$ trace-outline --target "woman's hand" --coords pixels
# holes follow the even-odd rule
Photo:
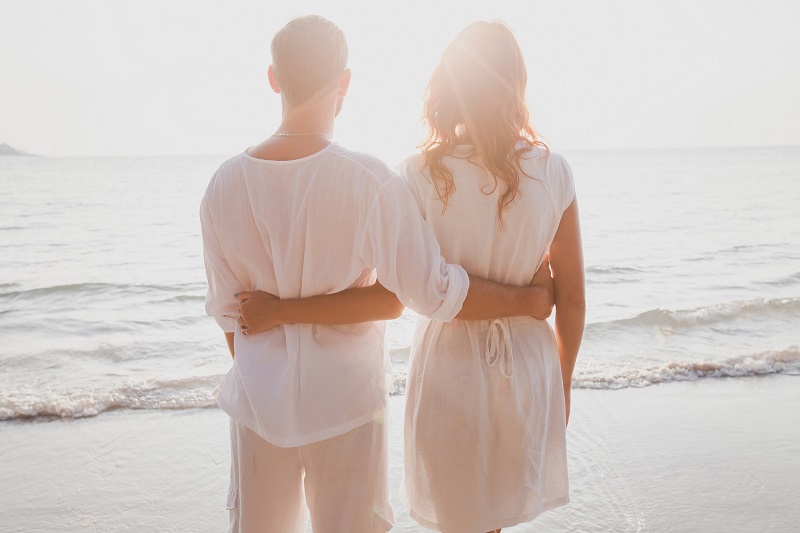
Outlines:
[[[239,302],[239,314],[238,322],[241,332],[245,335],[250,335],[264,332],[284,323],[279,318],[278,314],[280,302],[279,298],[269,293],[261,291],[243,291],[234,296]]]
[[[569,384],[564,384],[563,390],[564,390],[565,405],[566,413],[566,418],[565,425],[568,425],[569,421],[570,414],[571,400],[571,383]]]

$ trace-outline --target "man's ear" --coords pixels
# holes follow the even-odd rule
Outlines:
[[[268,69],[268,77],[270,86],[275,93],[280,94],[281,90],[276,76],[272,65],[270,65]]]
[[[351,78],[351,72],[349,68],[344,71],[339,81],[338,96],[342,97],[342,98],[346,96],[350,84]]]

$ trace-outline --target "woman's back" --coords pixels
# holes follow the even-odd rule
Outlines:
[[[474,156],[469,159],[472,146],[460,145],[443,161],[453,175],[455,190],[449,196],[445,211],[427,170],[421,170],[423,160],[419,155],[410,157],[401,165],[400,172],[408,181],[423,216],[432,228],[440,244],[443,255],[447,261],[462,265],[468,273],[499,282],[518,285],[528,285],[544,257],[557,230],[562,214],[574,198],[574,186],[570,169],[562,157],[537,146],[530,149],[520,160],[520,166],[525,175],[520,174],[519,195],[503,212],[502,227],[498,217],[498,198],[504,191],[504,183],[495,186],[493,178],[478,163],[480,159]]]
[[[565,407],[556,341],[548,322],[525,316],[490,320],[420,321],[413,341],[407,385],[407,404],[405,426],[405,495],[413,517],[428,528],[449,531],[486,531],[531,520],[542,511],[568,502],[565,444]],[[530,149],[520,160],[521,173],[517,198],[504,208],[502,226],[498,216],[498,199],[505,191],[505,182],[495,187],[493,178],[478,163],[468,160],[472,147],[459,146],[441,161],[452,174],[455,191],[451,190],[445,211],[427,170],[421,170],[422,156],[407,159],[399,171],[407,179],[422,214],[435,233],[445,259],[462,265],[470,274],[509,284],[528,285],[553,241],[563,213],[575,197],[571,171],[562,157],[537,146]]]
[[[408,375],[405,427],[405,486],[409,512],[421,525],[441,531],[486,532],[529,521],[545,510],[565,504],[569,500],[565,442],[568,389],[583,323],[579,310],[583,289],[579,226],[571,171],[561,156],[548,152],[530,123],[526,101],[527,71],[521,49],[507,26],[497,22],[475,22],[463,30],[446,49],[438,66],[434,69],[425,98],[424,117],[429,131],[420,156],[407,160],[399,171],[406,177],[421,212],[438,239],[445,259],[461,264],[470,274],[509,284],[529,285],[546,254],[550,251],[557,311],[555,333],[546,321],[527,316],[483,320],[419,321],[413,341]],[[475,147],[460,145],[467,138]]]

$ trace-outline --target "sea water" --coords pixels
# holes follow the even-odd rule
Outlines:
[[[225,157],[107,158],[55,158],[18,156],[0,159],[0,420],[47,417],[81,418],[116,409],[189,409],[215,406],[211,393],[231,365],[221,330],[204,314],[205,280],[198,216],[199,202],[210,177]],[[574,171],[581,216],[587,280],[587,327],[575,373],[574,387],[604,389],[648,386],[671,381],[800,372],[800,147],[768,148],[564,152]],[[395,374],[393,394],[403,394],[415,314],[408,310],[386,330]]]

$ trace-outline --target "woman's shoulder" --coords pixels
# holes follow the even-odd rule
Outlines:
[[[411,180],[426,180],[426,174],[424,170],[425,166],[425,160],[424,155],[418,152],[410,155],[404,159],[395,167],[395,171],[403,178]]]
[[[520,165],[523,171],[530,176],[543,182],[554,204],[562,211],[567,207],[574,197],[575,193],[571,167],[561,154],[540,146],[533,146],[520,158]]]
[[[572,171],[570,166],[566,159],[561,154],[544,147],[536,145],[529,148],[520,158],[520,165],[525,173],[535,178],[550,184],[554,184],[568,182],[572,180]]]
[[[529,147],[522,155],[520,159],[520,163],[527,166],[535,168],[549,175],[553,174],[558,175],[570,170],[567,161],[561,154],[539,145],[535,145]]]

